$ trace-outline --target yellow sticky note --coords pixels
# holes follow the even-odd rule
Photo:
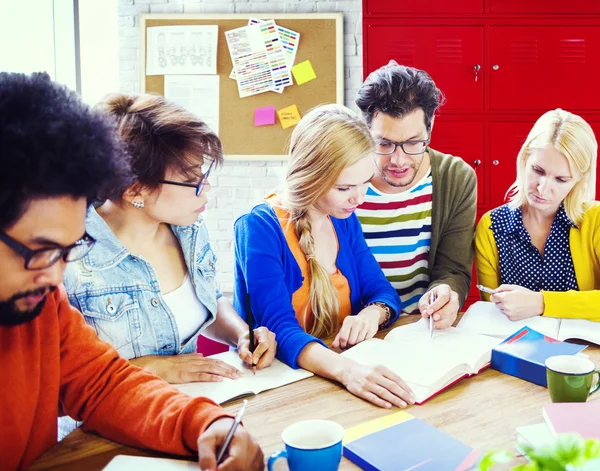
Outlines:
[[[296,125],[300,121],[301,117],[297,107],[295,104],[277,111],[280,122],[283,129]]]
[[[293,66],[292,70],[295,80],[298,85],[301,85],[316,78],[315,72],[309,60],[306,60],[294,66]]]

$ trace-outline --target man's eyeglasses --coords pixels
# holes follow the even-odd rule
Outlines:
[[[204,174],[198,184],[186,183],[178,182],[167,180],[161,180],[160,183],[188,187],[196,188],[196,196],[198,197],[201,193],[207,181],[214,163],[214,159],[210,164],[207,171]]]
[[[66,262],[70,262],[82,259],[91,249],[94,245],[96,241],[86,233],[82,238],[77,241],[72,245],[65,247],[60,247],[32,250],[1,231],[0,232],[0,241],[3,242],[15,252],[25,259],[25,269],[30,270],[39,270],[47,268],[53,265],[61,258]]]
[[[423,140],[413,140],[401,142],[396,142],[387,140],[377,141],[375,148],[375,153],[381,155],[388,155],[393,154],[398,146],[400,146],[403,152],[408,155],[418,155],[424,153],[428,144],[430,143],[430,138]]]

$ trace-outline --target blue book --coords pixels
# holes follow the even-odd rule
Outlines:
[[[470,469],[478,460],[480,453],[476,450],[431,425],[404,412],[399,412],[360,425],[347,430],[344,437],[343,456],[365,471],[400,471],[409,470],[428,471],[462,471]]]
[[[491,367],[502,372],[531,382],[547,388],[545,360],[551,356],[560,355],[574,355],[582,351],[587,346],[563,342],[547,336],[528,327],[523,327],[493,349],[491,359]]]

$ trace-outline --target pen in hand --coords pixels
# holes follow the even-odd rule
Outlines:
[[[247,405],[248,400],[244,400],[241,406],[236,415],[233,423],[218,453],[217,460],[217,465],[221,464],[222,461],[229,446],[235,432],[242,419],[244,413]]]
[[[254,323],[252,309],[251,310],[250,294],[248,293],[246,294],[247,308],[247,321],[249,328],[249,350],[252,355],[255,350],[255,343],[253,325]],[[254,376],[256,373],[256,366],[254,362],[254,356],[252,356],[252,369]]]
[[[433,339],[434,322],[433,319],[433,312],[429,317],[429,327],[430,339]],[[433,291],[431,291],[430,294],[429,300],[429,304],[430,306],[436,301],[436,297]]]

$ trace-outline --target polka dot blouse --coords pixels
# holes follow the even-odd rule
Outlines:
[[[578,290],[578,286],[569,245],[569,239],[570,229],[575,226],[569,219],[563,206],[561,205],[552,224],[550,234],[545,244],[543,257],[532,243],[531,238],[523,224],[521,208],[515,209],[502,205],[491,212],[492,229],[498,250],[501,279],[502,284],[512,284],[521,286],[534,291],[561,291]]]

